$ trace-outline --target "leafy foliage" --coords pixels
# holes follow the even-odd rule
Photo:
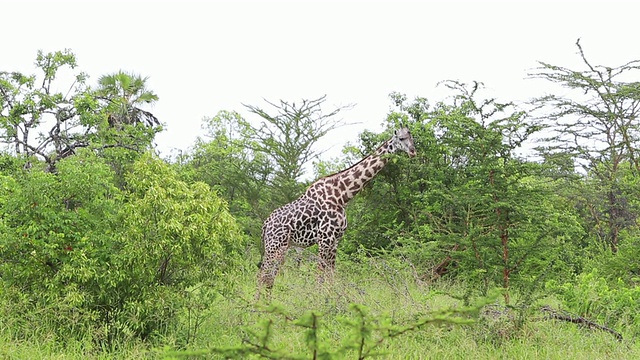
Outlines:
[[[548,290],[558,294],[565,308],[570,311],[613,327],[622,330],[629,335],[634,337],[638,335],[640,322],[638,296],[640,296],[640,288],[635,286],[630,287],[621,279],[610,281],[600,274],[599,270],[595,269],[589,272],[578,275],[573,281],[562,283],[551,281],[546,284]]]
[[[274,206],[270,184],[273,177],[274,166],[264,153],[250,150],[251,142],[245,134],[246,122],[237,112],[221,111],[214,117],[205,119],[203,125],[205,133],[205,138],[199,138],[190,152],[179,159],[178,167],[180,174],[186,178],[206,183],[228,202],[230,211],[233,215],[242,225],[245,232],[255,237],[259,237],[262,220],[266,218]]]
[[[122,72],[102,77],[97,90],[92,90],[86,83],[88,76],[81,72],[74,73],[72,83],[65,88],[56,81],[58,72],[73,70],[77,67],[75,55],[69,50],[45,54],[39,50],[35,64],[42,74],[28,76],[18,72],[0,71],[0,139],[13,147],[14,154],[27,158],[36,157],[45,161],[49,171],[55,171],[57,162],[74,154],[78,148],[90,147],[108,152],[114,148],[135,153],[147,150],[154,136],[161,128],[157,119],[151,113],[140,108],[140,104],[151,104],[159,98],[145,87],[146,78]]]
[[[480,101],[476,99],[480,84],[469,87],[455,82],[445,84],[455,91],[452,104],[439,102],[431,111],[423,98],[407,105],[403,96],[392,93],[392,99],[399,109],[388,116],[389,127],[394,127],[394,123],[410,121],[418,152],[417,159],[401,159],[387,166],[368,192],[349,209],[350,223],[355,225],[346,235],[346,251],[351,251],[365,240],[364,247],[379,247],[408,259],[420,268],[426,278],[447,273],[469,280],[483,292],[497,284],[508,290],[514,281],[520,288],[540,284],[538,277],[549,273],[550,268],[566,272],[558,260],[570,239],[580,234],[581,230],[569,207],[554,198],[553,189],[542,176],[540,168],[519,158],[517,152],[525,140],[539,129],[536,124],[527,124],[522,111],[506,112],[514,106],[491,99]],[[375,143],[367,133],[361,138],[364,145]]]
[[[261,117],[261,126],[253,126],[247,122],[243,123],[244,133],[248,140],[247,144],[250,149],[265,154],[275,164],[273,181],[272,185],[279,205],[293,201],[300,195],[303,189],[298,181],[303,174],[305,164],[317,157],[320,153],[314,146],[320,138],[343,124],[340,120],[334,118],[340,112],[350,106],[345,106],[336,108],[328,113],[323,113],[322,106],[326,99],[326,95],[317,99],[309,100],[304,99],[298,104],[280,100],[280,104],[267,102],[277,114],[273,115],[259,107],[251,105],[244,105],[251,112]]]
[[[17,176],[2,176],[1,198],[8,200],[2,203],[2,241],[0,246],[2,290],[7,296],[16,298],[29,314],[38,312],[40,308],[49,309],[43,315],[54,324],[59,335],[90,334],[96,341],[110,343],[132,337],[147,337],[170,328],[180,303],[184,299],[183,287],[205,282],[222,291],[226,286],[222,277],[236,265],[243,239],[224,202],[216,197],[204,183],[183,183],[165,162],[147,154],[133,164],[133,170],[126,175],[127,187],[124,191],[115,186],[113,172],[104,161],[88,151],[60,162],[56,174],[39,171],[23,171]]]
[[[636,81],[623,81],[640,70],[640,61],[636,60],[616,67],[592,65],[586,56],[578,39],[576,43],[585,70],[576,70],[541,62],[541,66],[532,76],[552,82],[571,90],[571,96],[548,95],[534,100],[535,104],[545,112],[544,116],[549,135],[540,150],[544,157],[551,158],[560,156],[569,157],[588,177],[590,185],[598,188],[596,194],[586,188],[580,190],[592,196],[579,199],[586,207],[584,217],[588,219],[590,230],[597,233],[599,241],[609,245],[612,252],[617,252],[624,230],[636,223],[637,210],[629,208],[630,193],[637,193],[637,187],[629,188],[629,183],[621,181],[621,173],[630,172],[637,178],[640,168],[638,142],[640,138],[640,83]]]

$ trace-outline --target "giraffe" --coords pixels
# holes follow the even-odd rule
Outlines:
[[[262,233],[264,252],[258,277],[258,291],[255,299],[259,299],[261,288],[266,285],[268,292],[272,287],[276,276],[290,246],[305,248],[317,243],[319,256],[318,267],[321,273],[334,271],[338,243],[347,227],[345,206],[368,182],[380,172],[390,158],[385,155],[404,151],[411,157],[417,155],[413,139],[408,129],[404,127],[395,131],[393,136],[379,147],[371,154],[345,170],[321,178],[311,184],[299,198],[273,211],[263,224]]]

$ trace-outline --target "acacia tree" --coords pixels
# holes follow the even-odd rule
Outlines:
[[[510,104],[480,97],[481,83],[475,83],[470,86],[456,82],[444,82],[453,92],[453,96],[430,107],[423,97],[409,103],[402,94],[391,94],[397,109],[388,115],[389,128],[400,122],[408,123],[415,141],[418,155],[409,161],[398,159],[397,164],[390,162],[364,193],[349,206],[348,215],[351,226],[341,247],[352,252],[356,246],[379,247],[408,260],[422,277],[454,276],[469,280],[469,292],[479,290],[484,293],[496,285],[505,288],[505,301],[509,302],[510,287],[531,291],[540,283],[541,277],[553,273],[550,269],[557,270],[566,263],[556,260],[563,255],[564,243],[577,229],[571,212],[565,212],[564,204],[553,197],[548,179],[540,176],[537,166],[519,157],[520,145],[540,128],[528,121],[527,115]],[[363,134],[363,144],[375,143],[369,134]]]
[[[349,105],[336,108],[327,113],[323,112],[322,106],[326,100],[326,95],[317,99],[311,100],[303,99],[301,103],[289,102],[281,100],[279,104],[265,101],[275,110],[275,114],[253,105],[244,105],[250,112],[259,116],[262,120],[259,126],[254,126],[245,121],[245,132],[250,143],[251,150],[265,154],[277,164],[272,183],[278,194],[277,202],[281,204],[292,201],[300,195],[301,185],[298,181],[304,172],[304,166],[323,152],[313,148],[319,139],[338,127],[345,125],[343,121],[335,118],[342,110],[350,108]]]
[[[631,201],[639,189],[622,179],[630,172],[635,176],[640,175],[640,120],[640,81],[630,81],[640,68],[640,59],[615,67],[594,65],[588,60],[578,39],[576,43],[580,57],[585,67],[582,71],[540,62],[540,67],[530,76],[552,82],[573,91],[564,96],[549,95],[538,98],[533,101],[544,114],[540,117],[546,120],[547,129],[553,135],[545,139],[546,146],[538,148],[546,159],[556,159],[563,155],[571,157],[584,175],[588,186],[575,193],[585,195],[580,202],[584,204],[585,216],[589,218],[591,231],[600,241],[608,245],[613,253],[617,252],[623,231],[636,224],[638,209],[631,209]]]
[[[444,205],[442,216],[428,217],[429,223],[438,230],[435,236],[450,249],[449,257],[463,267],[465,275],[480,281],[484,292],[495,282],[505,289],[505,302],[509,303],[509,289],[514,278],[518,279],[517,285],[525,287],[548,270],[560,251],[566,230],[557,219],[561,216],[549,199],[551,194],[545,180],[538,177],[537,169],[517,154],[522,145],[533,134],[541,129],[537,124],[527,121],[526,113],[518,110],[510,103],[502,103],[492,98],[479,100],[478,91],[481,87],[479,83],[468,86],[455,82],[446,82],[447,86],[455,91],[452,104],[439,103],[431,114],[432,121],[431,126],[436,133],[448,166],[457,171],[456,180],[445,193],[426,193],[427,199],[431,198]]]

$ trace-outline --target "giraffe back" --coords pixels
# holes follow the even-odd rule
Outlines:
[[[308,196],[306,192],[298,199],[275,210],[264,223],[262,233],[265,249],[270,246],[290,246],[307,247],[313,245],[321,239],[326,238],[337,231],[341,233],[346,229],[346,218],[343,207],[339,206],[333,202],[329,202]]]

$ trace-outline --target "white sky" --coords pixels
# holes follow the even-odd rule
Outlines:
[[[340,105],[355,104],[354,108],[341,114],[346,122],[358,124],[335,131],[319,145],[324,149],[331,148],[326,157],[335,156],[346,142],[354,140],[363,129],[378,130],[391,105],[387,94],[395,90],[410,96],[425,96],[433,103],[443,98],[435,84],[440,80],[483,81],[492,95],[506,101],[521,101],[556,90],[540,80],[524,79],[537,60],[581,70],[575,42],[579,38],[589,60],[596,64],[615,66],[640,58],[640,1],[268,1],[14,1],[0,0],[0,71],[19,71],[32,74],[37,50],[48,52],[69,48],[76,54],[80,69],[90,75],[90,85],[102,75],[124,70],[149,77],[148,86],[161,98],[151,110],[167,127],[155,141],[162,152],[167,155],[174,149],[187,149],[202,132],[200,127],[203,116],[213,116],[220,110],[236,110],[254,121],[241,104],[245,103],[269,108],[265,101],[314,99],[327,94],[326,112]]]

